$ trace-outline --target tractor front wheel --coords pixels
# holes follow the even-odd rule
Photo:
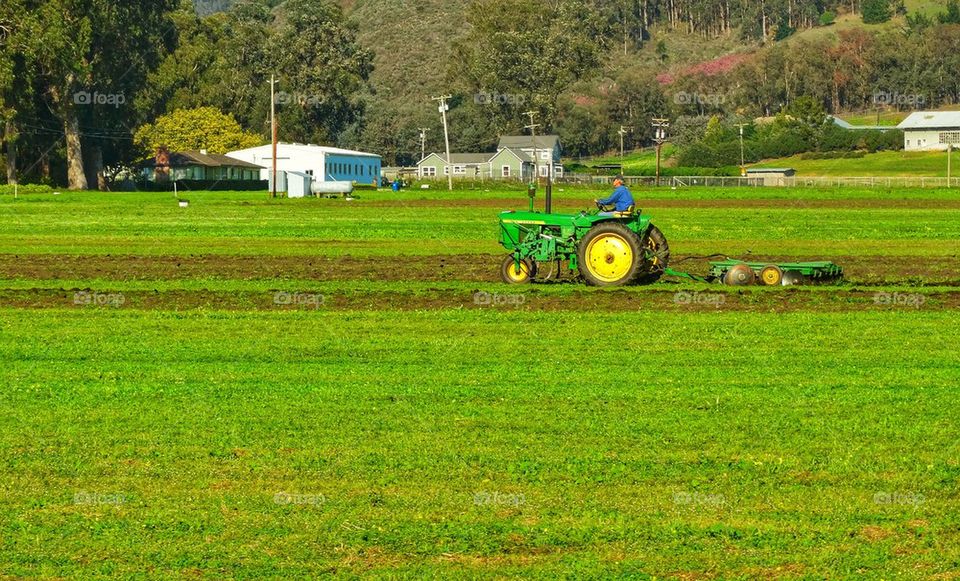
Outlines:
[[[514,256],[510,255],[505,258],[501,266],[500,272],[502,281],[509,284],[525,284],[530,283],[532,279],[536,274],[536,263],[527,259],[519,260],[519,266]]]
[[[580,272],[587,283],[592,286],[620,286],[630,284],[637,278],[644,256],[640,239],[633,231],[621,224],[614,222],[605,222],[592,227],[580,242],[578,249],[578,261]]]

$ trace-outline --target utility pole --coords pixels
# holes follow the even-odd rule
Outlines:
[[[529,111],[524,114],[530,117],[530,124],[524,127],[530,129],[533,146],[534,174],[534,183],[539,183],[539,152],[536,137],[536,128],[541,125],[534,123],[537,113],[534,111]],[[552,212],[552,194],[550,180],[550,169],[548,169],[547,176],[547,182],[545,202],[545,212],[548,214]]]
[[[534,173],[534,181],[539,183],[539,176],[538,149],[535,130],[540,125],[534,123],[535,117],[537,113],[533,111],[529,111],[523,114],[530,117],[530,125],[524,126],[531,131],[533,147]]]
[[[952,187],[952,155],[953,143],[948,144],[947,167],[947,186],[948,188]]]
[[[741,123],[737,125],[739,128],[740,153],[741,161],[740,168],[742,177],[746,176],[745,160],[744,137],[744,128],[747,124]]]
[[[276,82],[275,77],[272,73],[270,81],[271,93],[271,128],[272,150],[272,187],[271,196],[277,198],[277,174],[278,134],[276,116],[276,107],[275,86]]]
[[[427,128],[419,128],[420,133],[421,151],[421,162],[425,157],[425,148],[426,134],[428,130]]]
[[[621,173],[623,172],[624,152],[624,137],[628,131],[622,124],[618,132],[620,140],[620,153],[621,169]]]
[[[660,186],[661,166],[661,156],[662,144],[666,141],[667,135],[666,130],[669,126],[669,122],[668,119],[662,118],[654,118],[652,121],[652,125],[655,130],[654,140],[656,144],[656,185]]]
[[[450,109],[447,100],[453,97],[450,95],[443,95],[430,99],[439,102],[439,111],[442,116],[444,131],[446,151],[446,164],[448,180],[448,188],[451,192],[453,189],[452,175],[453,171],[451,165],[449,137],[446,113]]]

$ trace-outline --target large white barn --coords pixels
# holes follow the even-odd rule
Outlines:
[[[315,182],[345,181],[360,184],[376,184],[381,176],[381,157],[374,154],[325,146],[292,143],[279,143],[277,154],[277,170],[284,172],[299,172],[311,176]],[[271,144],[226,153],[228,157],[265,167],[261,172],[261,179],[268,180],[272,169],[273,158]]]
[[[922,111],[913,113],[897,127],[904,131],[904,145],[906,151],[946,151],[951,144],[960,148],[960,111]]]

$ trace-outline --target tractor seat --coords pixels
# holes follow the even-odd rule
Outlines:
[[[625,211],[619,212],[613,212],[613,216],[617,218],[628,218],[632,217],[635,211],[635,205],[630,205]]]

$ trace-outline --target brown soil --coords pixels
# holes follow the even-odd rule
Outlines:
[[[57,308],[99,310],[125,309],[146,310],[187,310],[200,308],[230,310],[297,310],[312,311],[372,310],[477,309],[523,311],[592,311],[615,312],[648,311],[714,312],[737,311],[761,312],[836,311],[954,310],[960,308],[960,291],[929,293],[921,295],[900,293],[911,301],[881,300],[874,291],[838,289],[834,292],[809,292],[797,289],[774,289],[764,292],[723,291],[691,293],[667,288],[637,292],[618,290],[599,292],[576,290],[562,295],[544,293],[535,287],[525,287],[515,292],[499,287],[470,290],[433,289],[421,292],[389,291],[368,291],[321,295],[307,289],[286,289],[275,291],[124,291],[69,289],[36,289],[0,290],[0,301],[5,307],[39,309]]]
[[[143,256],[37,255],[21,256],[0,254],[0,278],[44,280],[56,279],[75,280],[102,279],[123,281],[136,280],[178,280],[210,277],[243,280],[291,279],[321,281],[339,281],[360,280],[437,282],[445,281],[498,282],[498,268],[503,255],[484,254],[389,257],[308,257],[248,256]],[[954,257],[923,258],[870,256],[827,256],[823,257],[790,257],[789,261],[830,259],[844,267],[847,281],[857,284],[917,283],[960,286],[960,260]],[[673,265],[678,270],[705,275],[709,268],[705,260],[681,261],[684,256],[676,256]],[[784,261],[786,257],[752,256],[748,260],[760,262]]]

